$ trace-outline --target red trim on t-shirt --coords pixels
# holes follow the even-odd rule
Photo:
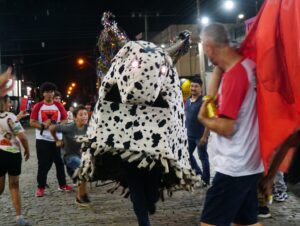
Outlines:
[[[67,112],[64,107],[60,102],[54,101],[54,103],[57,107],[61,114],[61,119],[59,120],[63,121],[61,120],[66,120],[68,116],[67,117]]]
[[[44,103],[43,101],[36,103],[33,108],[30,116],[30,119],[38,120],[38,114],[40,110]]]
[[[218,113],[220,117],[224,116],[235,120],[238,116],[239,111],[241,107],[248,90],[249,86],[249,82],[247,72],[241,63],[237,63],[233,68],[223,74],[222,86],[221,89],[220,94],[218,97]]]

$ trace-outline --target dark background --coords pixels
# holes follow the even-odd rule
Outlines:
[[[2,60],[2,64],[16,64],[22,78],[26,81],[32,82],[36,86],[45,81],[51,81],[56,83],[64,94],[67,86],[73,81],[79,84],[77,91],[80,96],[88,95],[92,92],[96,92],[93,88],[95,84],[95,61],[98,56],[96,44],[98,35],[102,28],[101,17],[103,12],[109,10],[115,14],[118,23],[127,33],[130,38],[134,39],[137,34],[144,31],[144,17],[139,17],[139,13],[143,14],[147,12],[149,16],[149,32],[158,32],[173,24],[197,23],[196,0],[150,0],[146,1],[106,0],[39,0],[0,0],[0,40]],[[235,23],[237,14],[243,12],[249,18],[255,15],[263,0],[235,0],[236,8],[230,12],[226,12],[221,6],[224,0],[200,0],[200,9],[201,15],[209,16],[212,20],[227,23]],[[76,60],[79,56],[89,60],[85,67],[79,68],[76,64]],[[135,12],[135,17],[131,16]]]

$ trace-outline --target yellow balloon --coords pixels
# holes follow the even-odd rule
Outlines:
[[[189,95],[190,97],[190,82],[191,84],[190,80],[186,79],[188,80],[185,80],[181,86],[182,93],[183,95],[183,99],[185,100]]]

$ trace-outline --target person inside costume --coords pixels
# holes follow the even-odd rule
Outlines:
[[[78,174],[79,178],[91,181],[96,180],[115,180],[118,185],[129,188],[131,200],[139,225],[144,226],[150,225],[148,213],[153,214],[155,210],[155,203],[159,200],[160,191],[164,189],[173,190],[178,187],[189,189],[200,179],[191,168],[187,140],[187,133],[184,125],[185,119],[182,94],[180,87],[180,81],[174,63],[189,50],[190,40],[190,32],[186,31],[181,33],[174,44],[166,50],[150,42],[142,41],[129,41],[125,33],[118,29],[111,13],[104,13],[102,21],[104,27],[98,43],[100,52],[98,67],[100,75],[104,75],[99,92],[99,97],[89,124],[86,137],[78,138],[82,143],[82,159]]]

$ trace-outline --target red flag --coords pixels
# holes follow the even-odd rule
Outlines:
[[[26,111],[27,109],[28,102],[28,98],[23,98],[22,96],[20,103],[20,111]]]
[[[248,56],[257,62],[257,105],[259,122],[261,151],[266,170],[274,150],[300,125],[300,0],[267,0],[264,4],[241,48],[243,55]]]

